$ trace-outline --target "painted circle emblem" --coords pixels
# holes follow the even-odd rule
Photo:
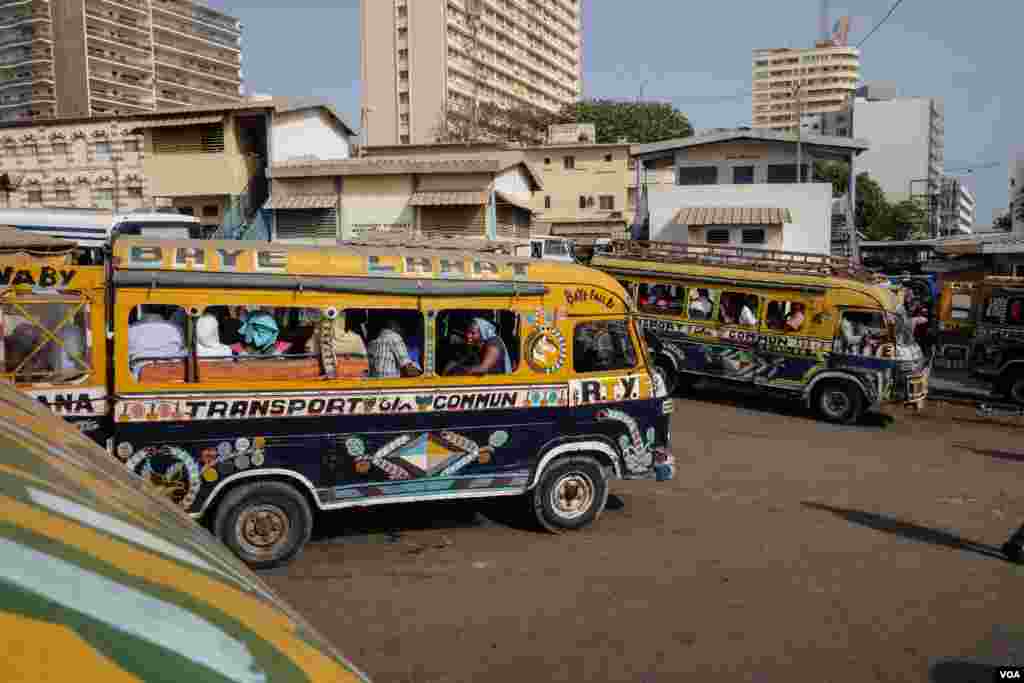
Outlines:
[[[186,510],[193,504],[202,484],[199,466],[187,451],[177,446],[159,445],[140,449],[124,463],[127,469],[139,475],[159,492]]]
[[[555,373],[564,366],[566,359],[566,342],[560,331],[552,327],[541,327],[531,334],[526,343],[526,358],[529,365],[534,371],[546,373]]]

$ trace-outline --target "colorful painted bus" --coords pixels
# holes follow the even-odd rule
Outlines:
[[[596,255],[590,265],[611,275],[636,299],[641,327],[655,334],[656,366],[670,391],[693,383],[699,377],[710,377],[799,397],[823,419],[841,423],[854,423],[864,412],[893,401],[920,406],[927,394],[929,367],[913,337],[896,290],[891,290],[883,279],[854,267],[847,259],[812,254],[679,243],[614,241],[607,253]]]

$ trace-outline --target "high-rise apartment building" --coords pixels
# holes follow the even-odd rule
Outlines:
[[[554,113],[582,96],[582,0],[361,0],[362,26],[361,31],[364,126],[368,145],[420,144],[434,142],[450,115],[472,120],[475,102],[489,102],[504,108],[533,108]]]
[[[976,201],[973,192],[961,181],[956,178],[947,176],[942,178],[939,206],[940,234],[953,236],[972,233],[976,214]]]
[[[113,114],[130,114],[161,109],[239,100],[242,92],[241,49],[241,24],[237,19],[190,0],[32,0],[0,2],[0,122]]]
[[[753,51],[753,78],[752,127],[795,133],[799,124],[813,133],[848,136],[850,125],[829,117],[845,115],[849,110],[860,76],[859,50],[830,41],[820,41],[815,48],[796,48],[758,49]],[[830,130],[822,129],[822,120],[829,124]]]

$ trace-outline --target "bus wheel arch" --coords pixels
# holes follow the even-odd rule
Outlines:
[[[808,399],[809,406],[818,417],[832,423],[841,424],[853,424],[862,417],[869,400],[862,384],[854,378],[841,375],[823,377],[809,388]]]
[[[597,520],[606,505],[609,493],[609,480],[597,454],[592,451],[580,450],[553,460],[544,471],[539,474],[536,484],[528,495],[530,504],[538,523],[549,532],[556,533],[584,528]]]
[[[258,570],[284,565],[298,555],[311,537],[318,504],[305,482],[295,476],[281,475],[242,477],[228,482],[204,512],[204,519],[213,534],[247,564]]]
[[[586,455],[595,459],[605,470],[610,472],[609,478],[622,478],[622,465],[619,452],[612,443],[603,439],[591,438],[558,443],[547,448],[539,460],[538,464],[532,473],[527,487],[527,491],[534,489],[539,483],[547,470],[561,459],[578,455]]]

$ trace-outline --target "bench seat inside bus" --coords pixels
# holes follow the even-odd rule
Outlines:
[[[313,380],[326,378],[319,357],[294,359],[282,358],[256,359],[200,359],[199,364],[199,379],[204,382],[251,380],[263,381]],[[170,360],[149,362],[140,369],[139,380],[142,384],[186,382],[186,360]],[[368,361],[364,358],[337,359],[337,377],[364,378],[368,376]]]

